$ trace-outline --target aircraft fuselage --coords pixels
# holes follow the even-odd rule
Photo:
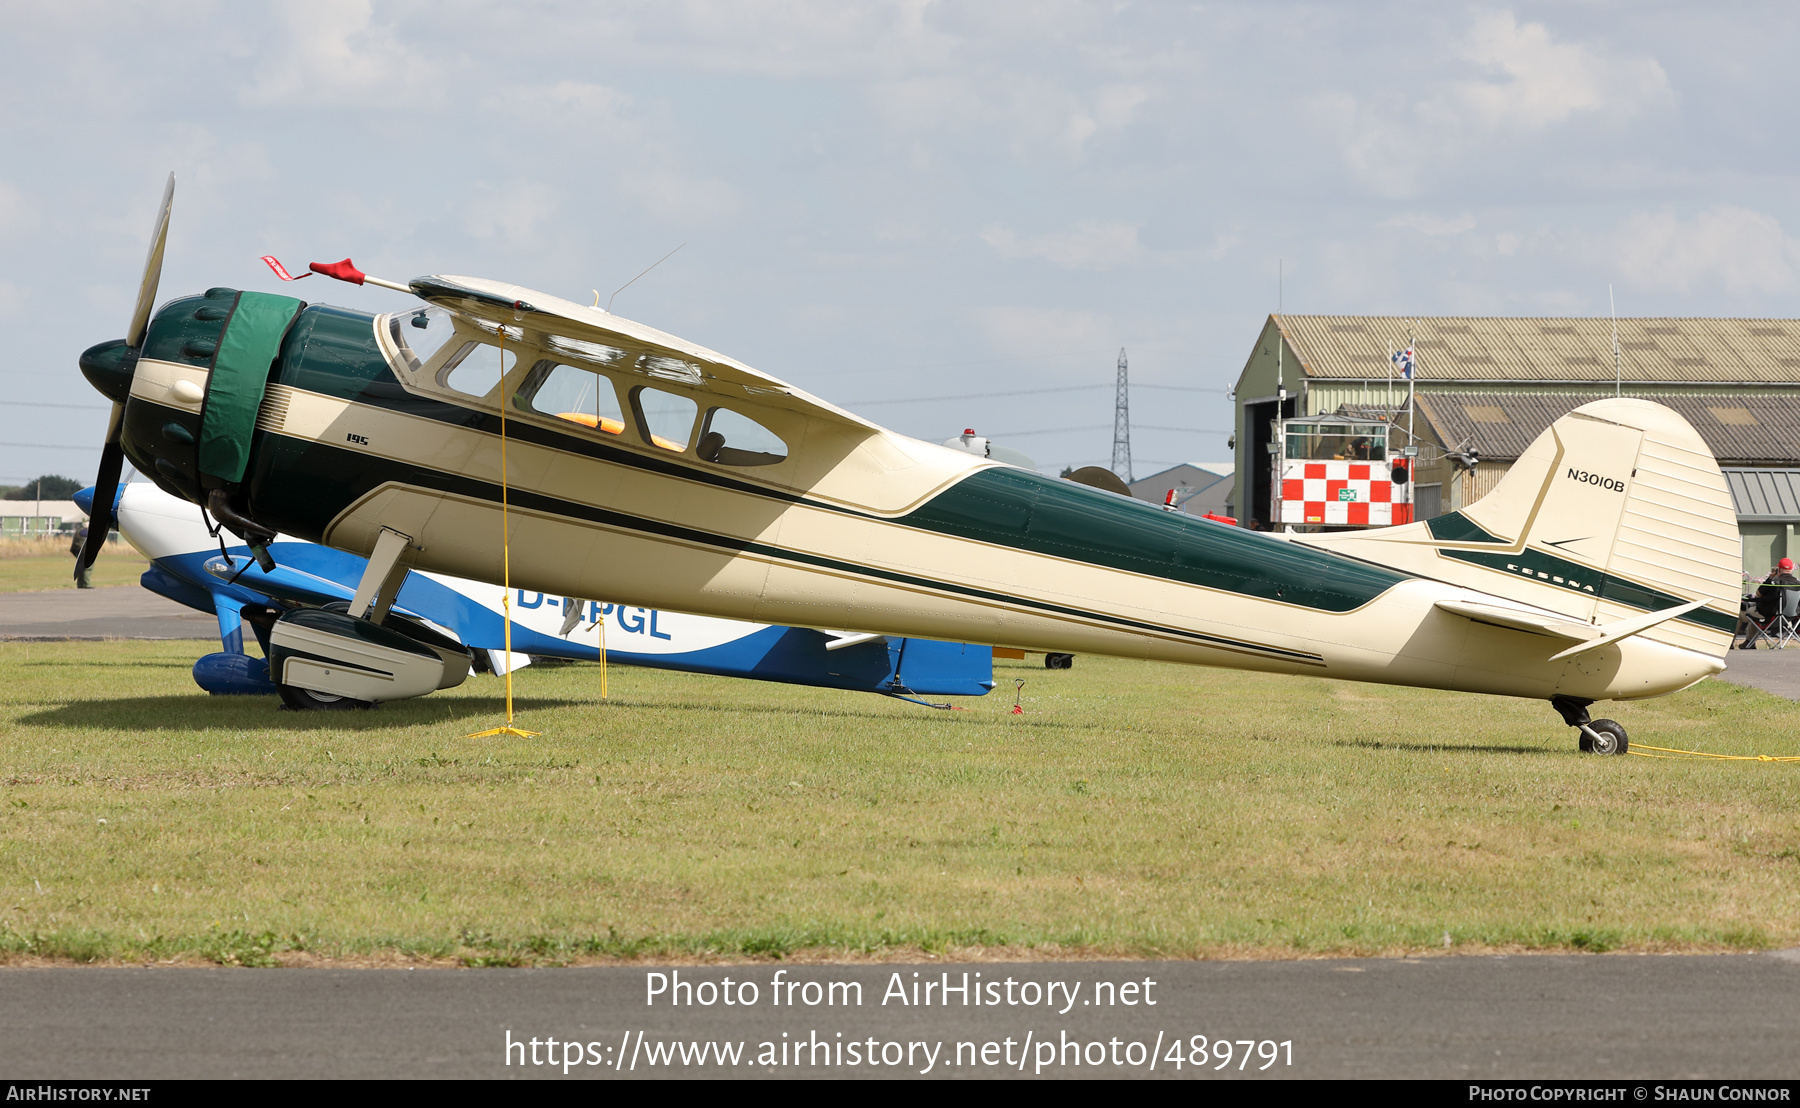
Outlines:
[[[786,442],[789,454],[774,465],[708,462],[702,428],[720,403],[719,388],[663,371],[647,356],[615,357],[537,333],[528,320],[515,329],[457,332],[506,376],[482,395],[452,387],[434,361],[409,359],[396,318],[315,306],[303,308],[281,340],[255,420],[241,481],[225,483],[236,512],[262,526],[367,556],[384,526],[410,538],[416,568],[494,582],[501,579],[503,497],[514,587],[563,596],[624,595],[643,605],[757,622],[948,639],[1043,651],[1078,652],[1529,697],[1631,698],[1677,690],[1723,668],[1715,655],[1642,636],[1556,662],[1557,642],[1436,608],[1439,600],[1495,600],[1477,589],[1206,520],[911,439],[863,423],[822,417],[746,388],[727,405]],[[221,322],[210,312],[230,289],[165,305],[131,374],[123,442],[130,461],[169,491],[198,502],[221,483],[195,466],[202,400]],[[531,374],[562,363],[589,370],[619,398],[622,431],[535,410],[518,399]],[[696,414],[685,444],[644,424],[648,397],[692,396]],[[1713,636],[1722,614],[1704,609],[1691,623]]]

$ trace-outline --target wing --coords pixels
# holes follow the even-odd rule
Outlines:
[[[631,320],[516,285],[462,276],[428,276],[411,280],[408,288],[420,298],[478,323],[486,329],[513,328],[531,332],[547,347],[590,358],[655,379],[674,381],[729,397],[750,396],[764,404],[875,432],[881,427],[734,359]]]

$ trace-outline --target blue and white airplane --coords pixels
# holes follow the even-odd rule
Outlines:
[[[492,584],[414,570],[399,589],[393,610],[446,637],[440,647],[465,646],[476,668],[497,672],[529,663],[531,656],[594,661],[599,655],[603,620],[608,662],[884,694],[897,697],[985,695],[993,687],[991,647],[766,625],[517,590],[512,599],[512,654],[507,655],[501,588]],[[275,694],[265,659],[245,653],[245,623],[261,641],[272,618],[296,606],[333,606],[350,602],[367,565],[366,559],[303,540],[278,539],[275,569],[263,571],[242,543],[221,544],[207,529],[199,507],[142,482],[120,486],[113,514],[122,537],[152,562],[140,583],[155,593],[218,617],[222,650],[199,658],[193,669],[196,682],[211,694]],[[308,692],[316,701],[299,707],[326,708],[352,704]],[[91,515],[93,488],[76,494],[77,505]],[[465,666],[448,685],[459,684],[468,671]]]

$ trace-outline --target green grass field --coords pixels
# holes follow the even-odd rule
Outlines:
[[[284,714],[272,699],[207,698],[187,672],[205,644],[117,642],[1,645],[0,949],[8,959],[550,963],[616,958],[898,957],[946,951],[964,957],[1267,957],[1475,950],[1738,949],[1800,944],[1800,765],[1582,756],[1547,704],[1086,658],[1066,673],[1001,662],[999,691],[956,712],[935,712],[877,697],[615,667],[603,701],[595,665],[533,667],[517,675],[518,721],[540,737],[466,739],[501,718],[500,680],[474,676],[460,689],[366,713]],[[1711,681],[1690,692],[1607,709],[1641,742],[1725,753],[1800,754],[1800,704]],[[1024,716],[1010,715],[1013,678],[1024,677]]]
[[[0,540],[0,593],[74,587],[73,579],[74,559],[68,554],[68,539],[46,540]],[[137,584],[149,563],[137,551],[121,543],[112,543],[102,552],[92,569],[91,578],[95,586]]]

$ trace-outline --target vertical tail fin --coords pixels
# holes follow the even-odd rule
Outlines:
[[[1524,453],[1490,494],[1464,510],[1416,524],[1382,530],[1296,537],[1354,556],[1600,624],[1701,600],[1704,606],[1643,633],[1647,637],[1721,657],[1730,644],[1741,589],[1740,546],[1734,507],[1726,483],[1704,441],[1680,415],[1661,405],[1636,399],[1607,399],[1586,404],[1557,420]]]

